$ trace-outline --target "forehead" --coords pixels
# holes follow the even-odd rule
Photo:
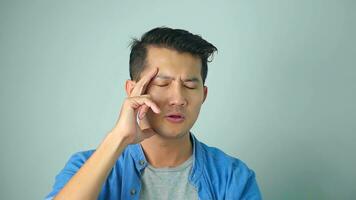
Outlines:
[[[150,46],[147,51],[146,64],[145,69],[142,73],[142,75],[150,69],[156,66],[159,70],[158,75],[174,77],[193,78],[193,77],[197,78],[201,80],[201,71],[202,65],[201,60],[199,57],[191,55],[190,53],[182,53],[175,50],[161,47],[156,47]]]

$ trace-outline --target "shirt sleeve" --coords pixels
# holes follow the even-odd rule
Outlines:
[[[52,188],[52,190],[45,198],[45,200],[50,200],[54,198],[58,193],[66,184],[71,178],[81,167],[86,161],[90,156],[92,152],[87,151],[89,152],[82,152],[76,153],[70,157],[70,158],[67,162],[64,167],[55,178],[55,182]]]
[[[226,199],[252,200],[262,200],[262,198],[256,179],[254,171],[248,168],[246,164],[241,161],[238,161],[233,164],[233,168],[231,171],[230,175],[228,176],[227,183]]]
[[[244,189],[242,193],[242,200],[262,200],[262,197],[256,180],[254,171],[250,170],[249,171],[249,175]]]

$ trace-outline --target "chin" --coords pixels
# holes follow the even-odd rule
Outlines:
[[[167,130],[154,129],[160,137],[161,137],[165,139],[180,139],[187,135],[190,132],[188,131],[173,131],[171,130],[167,131],[169,130],[165,131]]]

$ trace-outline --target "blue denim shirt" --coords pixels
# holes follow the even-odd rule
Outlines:
[[[250,169],[241,161],[228,155],[216,148],[208,146],[198,141],[192,133],[191,138],[193,145],[193,149],[194,163],[189,177],[189,181],[197,190],[199,199],[206,200],[227,199],[258,200],[262,199],[255,177],[254,172]],[[123,152],[113,167],[102,187],[98,200],[114,200],[123,199],[121,200],[131,199],[138,200],[140,195],[141,187],[140,177],[147,164],[147,162],[140,144],[129,145]],[[93,154],[94,150],[75,153],[69,160],[65,166],[56,177],[52,192],[47,195],[46,199],[52,199],[64,186],[86,161]]]

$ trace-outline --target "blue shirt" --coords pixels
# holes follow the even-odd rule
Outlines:
[[[216,148],[210,147],[199,141],[191,133],[191,138],[193,146],[193,151],[194,161],[192,169],[189,176],[189,181],[197,190],[200,199],[206,200],[211,199],[227,199],[258,200],[262,199],[255,177],[255,173],[250,169],[243,162],[238,159],[228,155]],[[131,199],[138,200],[141,189],[141,184],[140,177],[143,171],[147,166],[147,162],[140,144],[134,144],[126,147],[113,167],[102,187],[102,189],[98,197],[99,200],[114,200],[123,199],[121,200]],[[46,199],[52,199],[89,158],[93,154],[94,150],[75,153],[69,160],[57,176],[51,193],[47,195]]]

